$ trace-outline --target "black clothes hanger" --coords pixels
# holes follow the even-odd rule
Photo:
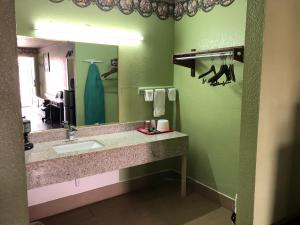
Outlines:
[[[220,79],[223,75],[224,74],[227,72],[226,57],[221,58],[223,59],[223,63],[220,68],[219,72],[214,75],[216,76],[214,76],[207,81],[210,83],[211,83],[211,85],[215,86],[215,84],[218,84],[218,79]]]
[[[202,81],[203,85],[204,84],[206,83],[206,79],[204,79],[205,75],[206,76],[213,72],[214,74],[214,76],[209,79],[208,78],[208,83],[212,86],[224,85],[223,86],[232,82],[236,82],[235,74],[234,70],[233,57],[231,57],[231,61],[232,61],[230,65],[226,63],[227,59],[227,56],[220,58],[223,59],[223,63],[220,67],[220,69],[218,73],[216,73],[216,69],[214,65],[211,66],[210,70],[199,76],[198,79],[199,79],[203,78],[203,80]],[[220,82],[219,83],[219,79],[224,75],[226,76],[226,81]]]
[[[223,85],[223,86],[229,83],[231,83],[231,81],[236,82],[235,74],[234,69],[234,64],[231,62],[231,64],[228,66],[226,62],[227,57],[226,57],[224,58],[223,59],[223,64],[220,68],[220,71],[213,77],[208,80],[208,81],[212,86]],[[226,76],[226,81],[222,82],[223,83],[218,82],[218,80],[225,74]],[[233,58],[231,56],[231,61],[234,61],[233,60]]]
[[[221,83],[217,82],[219,81],[217,80],[213,83],[211,83],[212,86],[223,85],[223,86],[229,83],[231,83],[231,81],[236,82],[235,74],[234,69],[234,64],[230,64],[229,66],[225,65],[227,67],[226,70],[224,66],[224,69],[226,77],[226,81]]]
[[[216,86],[221,85],[225,86],[227,84],[231,83],[231,76],[230,71],[228,65],[225,64],[221,66],[224,68],[221,68],[219,73],[218,78],[217,76],[211,84],[211,86]],[[217,81],[225,74],[226,76],[226,81],[221,82],[221,83]]]
[[[230,65],[229,68],[227,64],[226,67],[227,67],[225,72],[226,78],[226,82],[229,82],[230,83],[232,79],[231,70],[230,69]]]
[[[221,65],[219,72],[214,76],[208,80],[209,84],[210,82],[212,86],[213,85],[219,82],[218,81],[226,72],[227,74],[228,69],[229,69],[227,65],[226,64],[222,64],[224,65]]]
[[[234,66],[232,63],[229,67],[230,74],[231,76],[231,80],[235,82],[236,82],[235,74],[234,70]]]
[[[110,71],[105,73],[100,76],[104,78],[104,79],[111,75],[111,74],[116,73],[118,72],[118,68],[116,67],[112,67]]]
[[[235,74],[234,69],[233,58],[233,54],[230,58],[231,62],[230,66],[229,64],[229,69],[230,79],[234,82],[236,82]]]
[[[213,72],[215,76],[216,74],[216,70],[214,65],[212,65],[210,69],[210,70],[203,74],[198,77],[198,79],[200,79],[208,75]]]
[[[104,79],[111,75],[112,74],[117,73],[118,71],[118,60],[119,59],[115,58],[111,60],[111,66],[112,66],[110,71],[107,72],[101,75],[101,77],[105,78]]]

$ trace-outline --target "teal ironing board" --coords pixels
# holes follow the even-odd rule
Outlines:
[[[105,106],[104,89],[99,70],[96,64],[92,63],[89,67],[86,83],[85,88],[84,102],[85,108],[85,125],[101,124],[105,123]]]

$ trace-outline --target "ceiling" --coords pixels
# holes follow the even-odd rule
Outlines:
[[[35,38],[28,37],[24,36],[19,36],[18,34],[17,39],[17,45],[18,47],[29,48],[41,48],[45,47],[59,43],[60,42],[48,40]]]

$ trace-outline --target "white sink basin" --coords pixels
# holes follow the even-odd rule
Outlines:
[[[93,140],[91,141],[80,142],[67,144],[55,146],[52,148],[54,149],[56,153],[60,154],[72,152],[77,152],[90,150],[94,149],[98,149],[104,147],[104,145],[96,141]]]

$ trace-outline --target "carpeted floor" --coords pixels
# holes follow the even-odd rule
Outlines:
[[[231,225],[230,218],[230,211],[221,207],[217,204],[203,197],[197,193],[191,193],[185,198],[181,198],[178,187],[157,187],[124,195],[103,201],[41,220],[46,225]]]

